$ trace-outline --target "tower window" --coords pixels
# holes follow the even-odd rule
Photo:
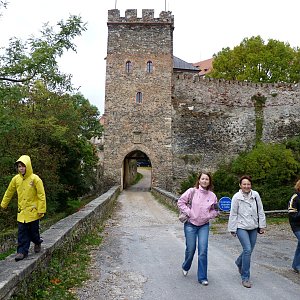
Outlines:
[[[136,95],[136,103],[140,103],[138,104],[142,103],[142,99],[143,97],[142,92],[137,92]]]
[[[132,62],[131,61],[127,61],[125,67],[126,72],[129,73],[132,71]]]
[[[148,61],[147,64],[147,71],[148,73],[152,73],[153,71],[153,65],[152,61]]]

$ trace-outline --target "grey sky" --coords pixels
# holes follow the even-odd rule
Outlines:
[[[88,30],[75,40],[77,47],[77,53],[67,52],[59,62],[62,70],[73,75],[73,83],[90,102],[98,107],[102,114],[104,110],[105,80],[105,63],[107,35],[107,10],[115,8],[116,3],[123,17],[126,9],[138,9],[138,16],[141,16],[141,9],[155,9],[155,18],[166,8],[173,13],[175,19],[174,42],[174,55],[188,62],[196,62],[210,58],[224,47],[233,47],[239,44],[243,38],[260,35],[266,41],[270,38],[290,43],[293,47],[300,46],[299,20],[300,0],[254,0],[250,1],[238,0],[116,0],[87,0],[83,1],[65,0],[9,0],[8,9],[3,11],[3,15],[0,19],[0,47],[8,46],[8,39],[13,36],[26,39],[31,35],[37,36],[44,23],[49,22],[52,26],[62,19],[66,20],[70,14],[80,15],[87,24]]]

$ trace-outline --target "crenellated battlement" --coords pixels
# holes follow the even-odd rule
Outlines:
[[[203,82],[208,83],[212,83],[225,86],[228,85],[235,85],[254,88],[274,88],[274,89],[278,88],[278,89],[291,91],[291,90],[295,91],[299,91],[300,89],[300,85],[296,83],[256,83],[244,81],[232,80],[221,79],[211,78],[203,76],[199,76],[198,74],[184,73],[176,73],[174,76],[175,80],[178,81],[182,80],[183,81],[189,81],[194,84],[198,82],[203,83]]]
[[[138,18],[137,15],[137,10],[135,9],[127,9],[125,12],[125,17],[121,17],[120,15],[120,11],[117,9],[113,9],[108,11],[108,24],[113,23],[129,23],[127,24],[139,23],[137,24],[144,23],[159,24],[163,23],[170,24],[174,25],[174,17],[171,12],[167,11],[162,11],[159,16],[159,18],[154,18],[154,10],[152,9],[142,9],[142,18]]]

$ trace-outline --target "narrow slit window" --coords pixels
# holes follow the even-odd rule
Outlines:
[[[152,73],[153,71],[153,65],[152,61],[148,61],[147,64],[147,71],[148,73]]]
[[[127,61],[125,67],[127,73],[133,72],[132,71],[132,62],[131,61]]]
[[[136,103],[141,104],[143,99],[142,100],[143,97],[142,92],[137,92],[136,95]]]

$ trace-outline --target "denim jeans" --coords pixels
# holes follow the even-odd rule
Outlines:
[[[237,231],[237,235],[242,246],[243,250],[242,252],[235,262],[238,267],[241,271],[241,277],[243,281],[245,280],[249,280],[250,278],[250,267],[251,255],[256,243],[257,235],[257,229],[250,230],[246,230],[238,228]]]
[[[300,273],[300,231],[298,231],[294,232],[294,233],[298,240],[298,242],[294,257],[292,265],[292,268],[299,271]]]
[[[207,279],[207,261],[208,245],[209,227],[209,223],[199,226],[194,225],[190,223],[186,222],[184,225],[184,230],[186,241],[185,260],[182,265],[183,270],[188,271],[191,267],[196,248],[197,238],[198,240],[198,270],[197,275],[199,283],[200,282]]]
[[[29,246],[30,248],[30,244],[31,240],[34,244],[41,244],[42,241],[40,237],[39,230],[39,220],[36,220],[36,221],[25,223],[18,222],[18,242],[17,253],[22,253],[26,255],[28,254]]]

